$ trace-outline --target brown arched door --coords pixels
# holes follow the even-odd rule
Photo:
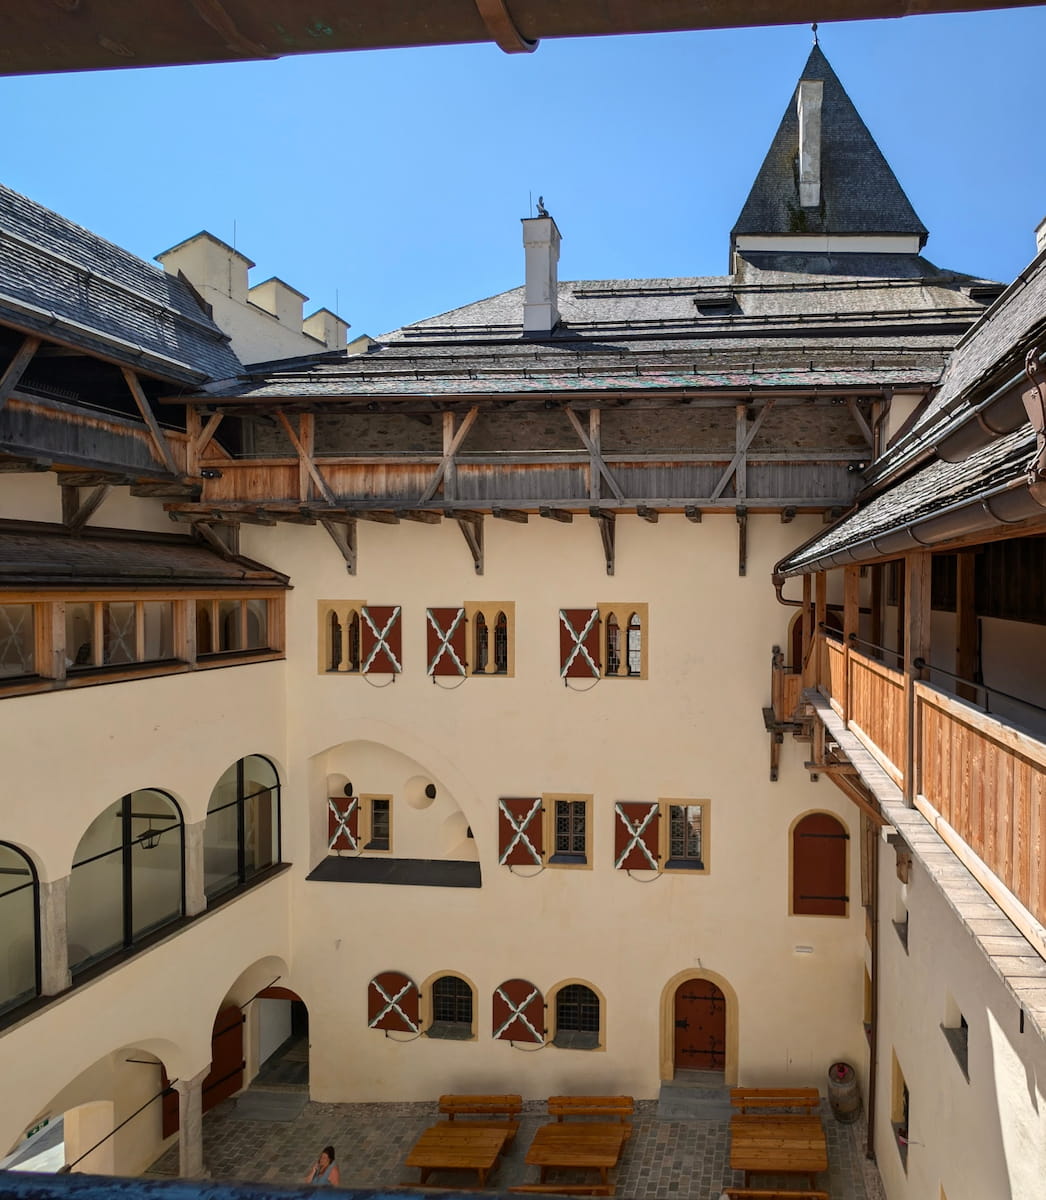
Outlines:
[[[724,1071],[726,1059],[726,1000],[720,989],[713,983],[707,980],[694,979],[683,982],[676,990],[674,1002],[674,1067],[678,1069]]]

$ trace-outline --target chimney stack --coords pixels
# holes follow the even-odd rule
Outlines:
[[[523,334],[550,334],[559,321],[558,300],[558,262],[561,237],[555,222],[544,209],[539,198],[539,217],[522,219],[525,254],[525,298],[523,320]]]
[[[800,80],[797,101],[799,125],[799,178],[800,206],[804,208],[816,208],[820,206],[821,194],[821,123],[823,80]]]

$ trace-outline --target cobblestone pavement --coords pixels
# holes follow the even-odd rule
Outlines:
[[[282,1122],[237,1119],[235,1098],[215,1108],[204,1120],[204,1158],[213,1180],[299,1184],[325,1144],[335,1145],[343,1188],[417,1187],[417,1170],[406,1167],[404,1160],[417,1137],[439,1118],[435,1103],[343,1104],[308,1103],[297,1120]],[[640,1101],[615,1179],[617,1195],[628,1200],[714,1200],[725,1185],[742,1185],[742,1175],[728,1167],[729,1131],[728,1122],[658,1119],[655,1101]],[[834,1200],[883,1200],[876,1168],[864,1156],[864,1124],[840,1125],[822,1101],[830,1170],[818,1180]],[[511,1185],[536,1181],[537,1169],[523,1162],[534,1131],[547,1119],[541,1102],[527,1102],[519,1133],[488,1182],[488,1191],[501,1191]],[[430,1181],[442,1187],[475,1189],[475,1172],[437,1172]],[[171,1177],[178,1173],[178,1153],[176,1144],[149,1168],[149,1177]],[[794,1177],[757,1176],[756,1186],[798,1186]],[[582,1181],[582,1176],[550,1172],[548,1182]]]

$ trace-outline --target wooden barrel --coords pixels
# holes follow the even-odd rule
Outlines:
[[[838,1062],[832,1064],[828,1072],[828,1097],[835,1117],[840,1123],[849,1124],[857,1121],[862,1109],[862,1103],[856,1073],[849,1064]]]

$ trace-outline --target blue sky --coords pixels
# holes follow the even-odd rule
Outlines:
[[[311,297],[305,308],[336,307],[358,333],[376,334],[517,285],[523,278],[520,219],[540,192],[562,231],[561,279],[718,275],[726,270],[728,234],[793,90],[812,41],[808,26],[543,42],[533,55],[507,56],[490,45],[295,57],[270,62],[1,79],[0,103],[9,116],[0,181],[147,258],[205,227],[256,261],[252,283],[276,274]],[[995,12],[821,25],[820,43],[931,233],[925,254],[938,265],[1008,281],[1034,256],[1033,228],[1046,213],[1046,157],[1042,153],[1042,78],[1029,48],[1046,44],[1046,6]]]

